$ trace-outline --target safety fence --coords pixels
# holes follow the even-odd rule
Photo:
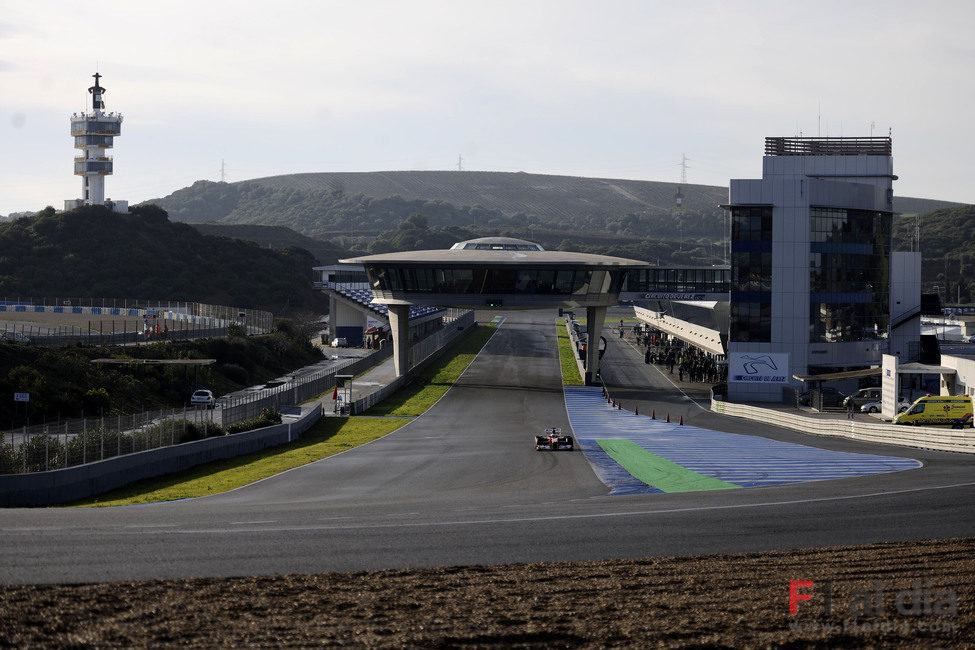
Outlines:
[[[410,354],[410,370],[405,375],[398,377],[392,382],[376,391],[351,403],[351,414],[361,414],[372,406],[385,399],[401,388],[412,379],[413,375],[425,368],[456,342],[475,324],[473,311],[467,311],[452,319],[449,325],[426,338],[411,345]]]
[[[321,409],[316,405],[303,410],[299,419],[280,424],[229,435],[212,437],[170,446],[150,447],[145,451],[109,457],[99,461],[82,465],[32,473],[0,476],[0,507],[44,506],[84,499],[144,479],[185,470],[201,464],[251,453],[294,440],[321,418]]]
[[[215,426],[220,427],[219,413],[213,410],[184,409],[163,409],[130,414],[71,419],[53,423],[22,427],[0,434],[0,474],[39,472],[76,466],[124,455],[181,443],[192,437],[206,437]]]
[[[975,453],[975,431],[968,429],[953,430],[934,427],[911,427],[900,425],[841,420],[811,418],[778,410],[728,402],[715,399],[711,403],[711,411],[796,430],[816,435],[834,436],[863,441],[956,452]]]

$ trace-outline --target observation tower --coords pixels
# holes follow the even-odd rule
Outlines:
[[[84,113],[76,113],[71,116],[71,134],[74,138],[74,146],[80,153],[74,157],[74,174],[82,177],[82,193],[80,199],[65,200],[65,210],[72,209],[81,205],[109,205],[112,209],[122,212],[127,211],[127,201],[113,201],[105,199],[105,176],[113,174],[113,160],[105,151],[112,148],[114,137],[120,135],[122,114],[104,113],[105,105],[103,98],[106,89],[100,85],[100,74],[96,72],[93,76],[96,83],[87,89],[91,96],[91,110]]]

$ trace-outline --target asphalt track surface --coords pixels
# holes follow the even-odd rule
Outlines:
[[[602,374],[608,383],[646,408],[668,411],[699,427],[756,435],[830,449],[916,458],[925,464],[920,469],[863,477],[780,486],[701,492],[610,496],[581,452],[540,453],[533,450],[533,435],[549,426],[569,427],[557,363],[554,320],[551,312],[513,312],[452,390],[425,415],[378,441],[222,495],[178,502],[114,508],[0,510],[0,583],[92,582],[159,578],[240,576],[411,567],[723,553],[975,535],[975,459],[965,455],[813,437],[710,413],[683,395],[623,343],[610,339]]]

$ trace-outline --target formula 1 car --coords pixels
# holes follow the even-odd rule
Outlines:
[[[544,435],[535,436],[535,449],[539,451],[544,450],[550,450],[554,451],[563,450],[574,451],[574,441],[572,436],[563,436],[561,428],[547,428]]]

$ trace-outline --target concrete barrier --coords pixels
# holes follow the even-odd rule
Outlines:
[[[47,506],[91,497],[139,480],[182,471],[204,463],[243,455],[286,443],[297,438],[321,417],[321,408],[317,404],[311,407],[297,420],[254,430],[135,453],[63,469],[25,474],[0,475],[0,507]]]
[[[854,440],[954,452],[975,453],[975,429],[947,429],[935,427],[918,427],[880,423],[869,423],[856,421],[820,419],[749,405],[712,400],[710,409],[715,412],[791,429],[815,435],[842,437]]]

